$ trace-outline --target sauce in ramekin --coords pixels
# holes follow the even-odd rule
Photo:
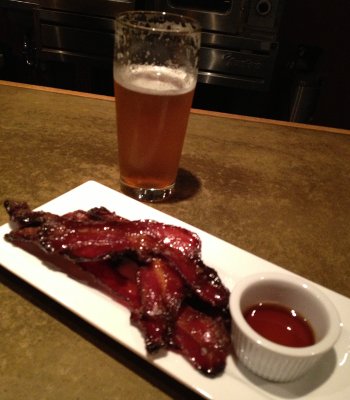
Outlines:
[[[260,303],[252,306],[244,312],[244,316],[247,322],[254,330],[267,339],[281,345],[292,347],[305,347],[315,344],[315,336],[312,328],[306,319],[295,310],[279,304],[271,303]]]

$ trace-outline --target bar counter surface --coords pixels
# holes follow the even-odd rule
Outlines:
[[[177,193],[171,201],[150,206],[201,229],[234,245],[350,298],[350,131],[192,110],[177,183]],[[199,397],[104,335],[0,266],[0,400],[23,399],[82,399],[195,399]],[[90,179],[119,191],[114,98],[32,86],[0,81],[0,160],[1,171],[0,200],[13,199],[26,201],[36,208]],[[0,207],[0,224],[9,222],[5,209]]]

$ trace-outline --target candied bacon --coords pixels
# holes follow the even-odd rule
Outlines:
[[[172,338],[172,344],[195,368],[208,375],[216,375],[223,371],[227,355],[230,350],[230,337],[224,320],[221,316],[213,317],[193,308],[192,306],[185,305],[179,314],[177,320]]]
[[[182,228],[164,224],[150,220],[140,220],[134,221],[109,219],[105,220],[88,220],[84,221],[72,219],[67,219],[63,217],[61,220],[49,221],[42,225],[41,244],[45,247],[47,251],[60,252],[80,261],[104,258],[111,254],[120,252],[122,248],[129,246],[141,253],[145,248],[148,252],[148,247],[153,246],[162,248],[165,247],[176,250],[182,253],[187,257],[192,258],[200,255],[200,242],[198,236]]]
[[[140,307],[133,310],[131,317],[132,322],[139,327],[145,337],[146,347],[149,352],[153,352],[169,345],[169,335],[173,328],[173,325],[185,296],[184,284],[180,276],[161,259],[155,257],[149,264],[139,269],[137,275],[137,282],[139,290]]]
[[[77,262],[94,261],[111,258],[123,252],[133,252],[141,262],[147,262],[154,257],[162,257],[175,268],[196,295],[213,306],[221,307],[228,302],[228,291],[222,284],[215,270],[205,265],[199,257],[198,241],[196,235],[194,242],[191,236],[187,242],[176,239],[176,232],[183,233],[183,229],[147,220],[135,221],[83,221],[65,220],[60,221],[49,221],[42,226],[39,242],[48,252],[57,252]],[[168,233],[172,231],[172,237],[163,235],[164,231]]]
[[[58,262],[59,266],[69,274],[70,265],[75,265],[96,279],[98,288],[112,294],[113,297],[131,311],[131,322],[138,327],[143,334],[148,352],[155,352],[161,348],[172,349],[180,353],[197,369],[207,375],[214,376],[223,371],[229,351],[230,335],[228,304],[229,293],[220,280],[215,270],[205,265],[201,259],[201,243],[197,235],[185,229],[149,220],[130,221],[102,207],[97,207],[87,211],[77,210],[60,216],[42,211],[32,211],[26,203],[6,201],[5,207],[12,221],[18,224],[18,228],[5,235],[6,239],[19,245],[23,243],[34,244],[46,252],[47,257],[63,259],[62,255],[68,257],[66,270],[64,262]]]
[[[88,272],[92,275],[103,285],[108,289],[112,290],[119,302],[131,310],[141,307],[140,304],[138,290],[136,279],[136,269],[139,268],[134,261],[124,258],[117,263],[113,263],[108,260],[96,261],[81,263],[79,265],[83,270]]]
[[[5,208],[10,217],[10,220],[17,223],[20,227],[31,226],[41,226],[45,222],[51,219],[60,219],[61,217],[51,213],[42,211],[32,211],[26,202],[22,202],[6,200],[4,203]]]

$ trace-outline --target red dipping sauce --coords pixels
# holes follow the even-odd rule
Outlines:
[[[270,303],[261,303],[251,307],[244,312],[244,316],[249,325],[259,334],[269,340],[282,345],[292,347],[304,347],[313,345],[315,341],[313,330],[304,317],[299,314],[294,310],[278,304]]]

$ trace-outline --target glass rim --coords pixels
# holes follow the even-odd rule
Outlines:
[[[130,28],[138,29],[147,31],[152,32],[166,32],[176,34],[181,34],[185,35],[197,33],[201,33],[201,27],[198,21],[191,17],[182,14],[178,14],[166,11],[136,10],[131,11],[125,11],[120,13],[116,15],[115,20],[116,23],[120,23]],[[181,20],[185,22],[190,23],[190,28],[176,29],[170,29],[155,27],[150,26],[150,27],[137,24],[132,22],[125,19],[126,16],[137,15],[137,14],[141,15],[158,16],[178,18],[180,23]]]

